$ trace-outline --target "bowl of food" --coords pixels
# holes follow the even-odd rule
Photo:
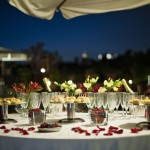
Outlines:
[[[60,124],[54,123],[50,123],[52,124],[44,122],[38,127],[37,127],[39,132],[57,132],[61,130],[62,126]]]

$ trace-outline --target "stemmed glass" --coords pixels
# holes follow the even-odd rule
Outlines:
[[[125,114],[124,111],[125,107],[124,94],[127,92],[120,92],[119,95],[120,102],[122,109],[122,116],[126,115]]]
[[[46,119],[46,111],[50,100],[51,96],[52,93],[45,92],[41,92],[40,97],[42,104],[44,108],[45,116],[45,121]]]
[[[104,97],[104,93],[94,93],[94,98],[96,101],[95,102],[95,106],[99,108],[101,108],[101,107],[103,103]]]
[[[107,96],[106,98],[107,94],[108,93],[103,93],[104,95],[104,99],[102,101],[102,106],[106,111],[108,106]]]
[[[62,94],[64,97],[64,104],[63,102],[64,111],[66,111],[67,105],[65,101],[65,97],[66,99],[69,95],[69,93],[67,92],[62,92]]]
[[[96,100],[95,100],[93,92],[85,92],[84,95],[85,96],[89,98],[90,100],[90,101],[86,103],[86,104],[88,108],[88,113],[89,111],[89,110],[93,108],[95,106]]]
[[[125,114],[127,118],[127,112],[129,108],[129,99],[131,95],[129,94],[131,93],[125,93],[124,92],[123,97],[124,104]]]
[[[126,112],[126,118],[127,116],[127,112],[129,108],[129,106],[132,110],[133,108],[133,117],[135,115],[134,112],[134,108],[131,107],[130,106],[129,100],[130,100],[134,98],[135,98],[138,93],[136,92],[132,93],[125,93],[123,94],[123,98],[124,108]]]
[[[116,111],[117,116],[118,114],[118,109],[120,105],[121,101],[120,97],[120,93],[118,91],[117,95],[118,94],[116,101],[116,107],[115,105]]]
[[[106,96],[107,101],[108,103],[108,107],[110,114],[113,114],[114,109],[115,109],[118,97],[118,94],[115,92],[108,92]],[[114,119],[114,117],[115,116],[111,115],[111,119]]]
[[[102,106],[105,111],[106,115],[106,123],[105,124],[109,123],[108,122],[108,105],[107,96],[107,92],[105,93],[106,92],[103,93]]]
[[[135,92],[134,93],[130,93],[130,96],[128,98],[129,110],[132,116],[135,117],[136,117],[136,112],[135,112],[137,105],[134,105],[130,103],[130,100],[138,99],[139,101],[139,103],[142,97],[137,94],[139,93]]]

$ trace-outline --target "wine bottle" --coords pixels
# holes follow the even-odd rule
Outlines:
[[[127,92],[132,93],[134,93],[132,89],[130,88],[125,79],[122,79],[122,83],[124,86]]]
[[[49,92],[51,92],[51,87],[50,89],[51,82],[48,78],[44,77],[46,78],[43,78],[43,82],[45,83],[46,90]]]

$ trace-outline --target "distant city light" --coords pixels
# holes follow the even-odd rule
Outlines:
[[[102,60],[103,56],[102,54],[98,54],[98,59],[101,60]]]
[[[108,59],[112,59],[112,54],[108,53],[106,55],[107,60]]]
[[[133,80],[132,82],[131,78],[128,82],[129,84],[133,84]]]
[[[41,70],[41,73],[45,73],[46,72],[45,68],[41,68],[40,72]]]
[[[82,58],[87,58],[88,56],[89,55],[85,52],[82,53]]]

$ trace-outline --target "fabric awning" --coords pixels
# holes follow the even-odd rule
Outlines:
[[[61,11],[62,14],[64,18],[69,19],[79,16],[90,14],[104,13],[107,12],[123,10],[131,9],[150,4],[150,0],[8,0],[10,4],[26,14],[31,15],[29,16],[37,17],[43,19],[48,19],[48,20],[52,19],[56,11]]]

